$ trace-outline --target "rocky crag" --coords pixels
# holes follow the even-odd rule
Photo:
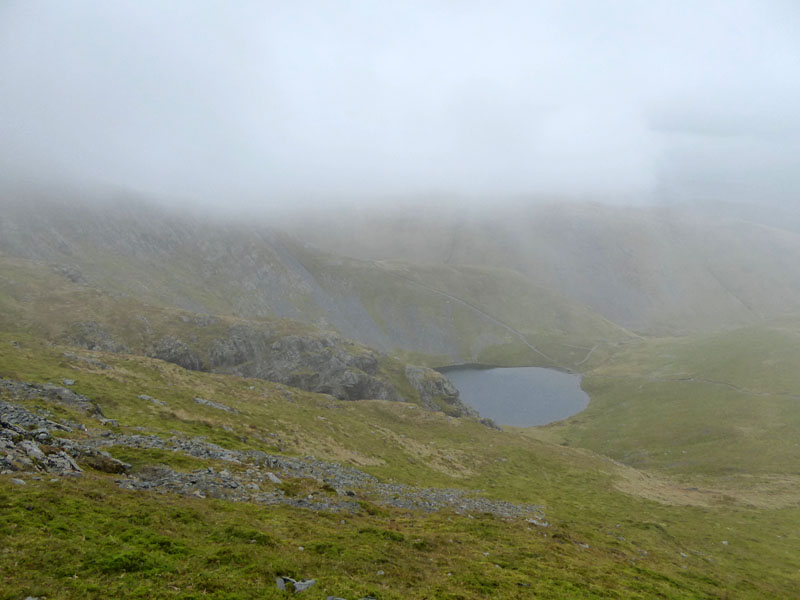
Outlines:
[[[72,323],[65,341],[86,348],[118,352],[122,350],[144,354],[193,370],[206,371],[263,379],[318,393],[329,394],[341,400],[373,399],[415,402],[430,410],[440,410],[452,416],[476,416],[476,412],[460,401],[458,390],[441,374],[430,368],[406,364],[334,333],[321,331],[304,325],[283,323],[274,326],[267,322],[229,324],[226,320],[208,315],[194,315],[181,313],[180,317],[170,320],[156,333],[143,319],[131,321],[141,324],[126,340],[109,326],[96,321]]]

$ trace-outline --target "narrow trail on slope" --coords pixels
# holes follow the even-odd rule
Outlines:
[[[561,366],[557,361],[528,342],[524,335],[519,331],[503,321],[495,317],[467,301],[452,295],[427,284],[421,283],[399,273],[391,271],[383,268],[384,272],[395,277],[403,280],[428,291],[435,293],[469,308],[493,323],[503,328],[518,338],[526,347],[548,360],[555,366]],[[372,261],[375,266],[380,268],[382,266]]]
[[[588,351],[588,352],[584,358],[574,366],[578,367],[582,365],[582,364],[586,363],[591,356],[598,347],[600,345],[596,344]]]
[[[757,397],[782,397],[800,400],[800,394],[794,394],[787,392],[762,392],[746,389],[727,382],[695,377],[681,377],[670,378],[666,377],[613,375],[609,375],[595,374],[596,377],[612,379],[636,379],[654,382],[695,383],[718,386],[727,388],[742,394]]]

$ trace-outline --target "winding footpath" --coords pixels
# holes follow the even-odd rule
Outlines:
[[[741,394],[757,397],[782,397],[796,400],[800,400],[800,394],[795,394],[787,392],[773,392],[757,391],[743,388],[727,382],[698,377],[667,377],[645,376],[621,375],[613,375],[597,373],[592,373],[594,377],[610,379],[626,379],[631,380],[636,379],[651,382],[696,383],[724,387]]]
[[[471,303],[467,301],[431,286],[417,281],[398,272],[387,269],[375,261],[371,261],[375,266],[383,269],[385,273],[433,293],[437,294],[466,307],[477,313],[487,320],[504,329],[515,336],[527,347],[547,360],[551,362],[553,366],[560,366],[555,359],[529,343],[524,334],[507,323],[497,318]]]

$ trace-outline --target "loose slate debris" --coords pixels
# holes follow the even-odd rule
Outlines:
[[[81,425],[60,423],[37,415],[18,405],[0,399],[0,473],[51,471],[62,476],[81,474],[79,463],[109,473],[128,473],[130,466],[112,457],[104,448],[116,446],[168,450],[201,459],[218,460],[248,467],[232,473],[225,469],[219,472],[210,467],[189,473],[179,472],[163,465],[148,467],[116,482],[124,489],[141,490],[271,504],[283,504],[313,510],[358,512],[362,507],[357,498],[396,508],[429,512],[448,510],[465,515],[488,513],[503,518],[533,518],[531,524],[547,527],[540,506],[515,504],[476,496],[477,491],[441,488],[421,488],[409,485],[383,483],[373,476],[357,469],[307,456],[300,458],[269,454],[256,450],[231,450],[206,441],[203,437],[185,438],[174,436],[167,439],[154,435],[116,433],[108,430],[90,431],[87,439],[76,440],[57,437],[59,431],[87,430]],[[93,401],[68,389],[50,385],[35,385],[0,378],[0,391],[13,398],[27,399],[44,397],[80,408],[102,421],[104,417]],[[334,493],[293,497],[280,487],[287,478],[313,480]],[[117,423],[105,419],[105,424],[117,427]]]
[[[11,398],[31,399],[42,398],[50,401],[64,404],[82,411],[91,416],[99,418],[106,418],[99,406],[90,399],[67,388],[50,384],[33,384],[5,379],[0,379],[0,391],[6,392]]]
[[[82,459],[87,460],[91,466],[103,465],[106,472],[123,473],[130,469],[130,465],[113,458],[107,452],[94,447],[91,443],[57,437],[55,433],[74,431],[73,427],[37,415],[23,407],[0,400],[0,474],[20,472],[45,472],[63,475],[76,475],[83,472],[75,460]],[[34,390],[43,388],[36,388],[27,384],[20,384],[10,387],[3,385],[6,390],[13,389],[25,397]],[[78,402],[92,404],[87,398]],[[7,384],[9,380],[0,380],[0,384]]]

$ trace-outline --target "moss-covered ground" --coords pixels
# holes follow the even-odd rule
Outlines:
[[[488,497],[541,505],[549,527],[487,514],[417,513],[363,501],[358,513],[329,513],[119,489],[114,476],[90,470],[80,478],[25,477],[26,486],[12,484],[10,476],[0,476],[0,598],[17,599],[29,595],[48,598],[283,598],[273,581],[276,574],[319,580],[303,597],[452,598],[766,598],[793,597],[800,583],[797,561],[799,512],[797,503],[759,504],[710,489],[692,492],[686,482],[630,469],[592,452],[532,438],[528,431],[496,431],[473,421],[427,412],[412,404],[372,401],[344,402],[262,381],[187,371],[158,360],[60,347],[30,335],[0,335],[0,376],[29,381],[58,383],[62,378],[75,379],[74,389],[98,402],[107,416],[120,422],[119,432],[203,437],[226,447],[313,456],[357,467],[384,480],[416,485],[473,489]],[[115,448],[110,451],[137,468],[164,462],[181,471],[206,466],[205,462],[162,451]],[[99,427],[99,422],[40,399],[28,401],[59,416]],[[237,415],[192,402],[198,395],[238,409]],[[167,403],[165,407],[139,397],[142,393]]]

